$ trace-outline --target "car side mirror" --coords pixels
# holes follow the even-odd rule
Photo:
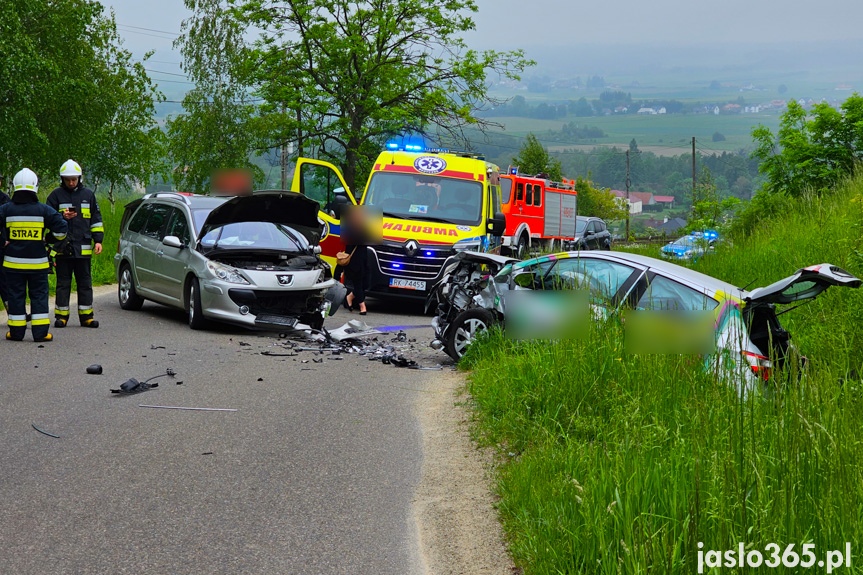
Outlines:
[[[595,235],[595,232],[591,230],[587,230],[584,235],[585,237],[589,237]]]
[[[176,236],[165,236],[162,241],[162,244],[168,247],[176,248],[180,249],[184,247],[183,242]]]
[[[506,218],[504,214],[495,212],[494,217],[487,219],[487,231],[494,236],[499,237],[504,234],[506,227]]]

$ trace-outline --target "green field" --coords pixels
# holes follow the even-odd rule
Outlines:
[[[624,354],[622,325],[616,320],[591,323],[583,340],[512,342],[496,330],[471,348],[461,366],[470,370],[468,387],[476,414],[475,427],[478,437],[498,453],[498,505],[515,561],[527,575],[545,574],[695,573],[700,542],[704,550],[757,549],[776,542],[783,551],[792,543],[799,554],[804,543],[814,544],[818,559],[851,541],[853,573],[860,573],[857,544],[863,539],[863,337],[863,289],[833,289],[780,319],[810,363],[802,381],[787,385],[781,373],[772,392],[741,398],[723,377],[705,371],[699,358],[690,356]],[[802,267],[827,261],[863,278],[863,176],[824,199],[806,198],[791,202],[784,214],[759,226],[751,236],[735,238],[695,264],[698,270],[736,285],[764,286]]]
[[[578,118],[571,116],[557,120],[540,120],[528,118],[503,117],[492,119],[505,126],[504,134],[522,136],[533,132],[553,151],[562,151],[566,149],[588,149],[598,145],[628,146],[631,140],[635,139],[642,150],[651,151],[659,155],[677,155],[687,153],[691,150],[691,137],[696,137],[697,145],[710,150],[727,151],[750,150],[753,146],[750,131],[760,123],[775,131],[779,124],[779,116],[766,114],[721,115],[706,114],[668,114],[650,116],[624,115]],[[565,142],[560,134],[548,136],[547,131],[559,131],[563,125],[570,122],[599,127],[608,135],[604,138],[589,141]],[[724,134],[726,141],[712,142],[714,132]]]

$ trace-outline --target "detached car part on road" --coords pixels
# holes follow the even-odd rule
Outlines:
[[[259,329],[281,329],[303,324],[319,330],[326,316],[335,313],[345,297],[345,288],[333,279],[330,265],[321,259],[319,243],[324,226],[318,218],[319,203],[293,192],[265,191],[248,196],[228,198],[159,193],[148,195],[127,205],[123,218],[115,265],[120,306],[125,310],[138,310],[148,300],[187,311],[191,329],[200,329],[213,320]]]
[[[861,280],[842,269],[827,263],[798,270],[792,275],[771,285],[747,291],[696,271],[654,258],[621,252],[568,252],[521,261],[493,255],[465,251],[450,265],[428,302],[439,301],[433,324],[437,338],[431,346],[443,350],[456,360],[461,358],[478,333],[493,325],[505,322],[523,311],[514,308],[526,300],[512,295],[534,291],[585,290],[591,311],[583,317],[605,317],[623,310],[709,313],[714,350],[707,360],[722,358],[721,369],[743,373],[745,378],[738,383],[741,394],[768,380],[774,369],[782,370],[788,361],[800,361],[799,367],[805,367],[805,360],[792,345],[789,334],[779,322],[776,306],[804,301],[815,297],[831,286],[860,287]]]

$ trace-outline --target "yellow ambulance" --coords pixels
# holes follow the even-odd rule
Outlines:
[[[390,143],[376,160],[359,203],[383,212],[382,244],[370,248],[371,294],[425,298],[442,276],[444,267],[457,252],[467,250],[486,252],[497,250],[507,222],[501,212],[499,168],[475,153]],[[321,243],[324,257],[333,257],[341,245],[337,218],[342,206],[356,201],[336,167],[316,160],[299,159],[292,189],[319,200],[328,235]],[[315,187],[310,182],[327,183]],[[320,173],[325,167],[330,173]],[[308,175],[314,170],[318,170],[314,176]]]

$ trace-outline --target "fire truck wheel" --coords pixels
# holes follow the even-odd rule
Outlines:
[[[522,234],[519,239],[517,247],[516,257],[521,260],[526,259],[529,253],[529,243],[526,235]]]
[[[456,361],[461,359],[469,346],[473,342],[477,335],[489,329],[494,324],[494,318],[490,311],[478,307],[460,312],[454,319],[448,331],[448,336],[445,345],[445,352]]]

